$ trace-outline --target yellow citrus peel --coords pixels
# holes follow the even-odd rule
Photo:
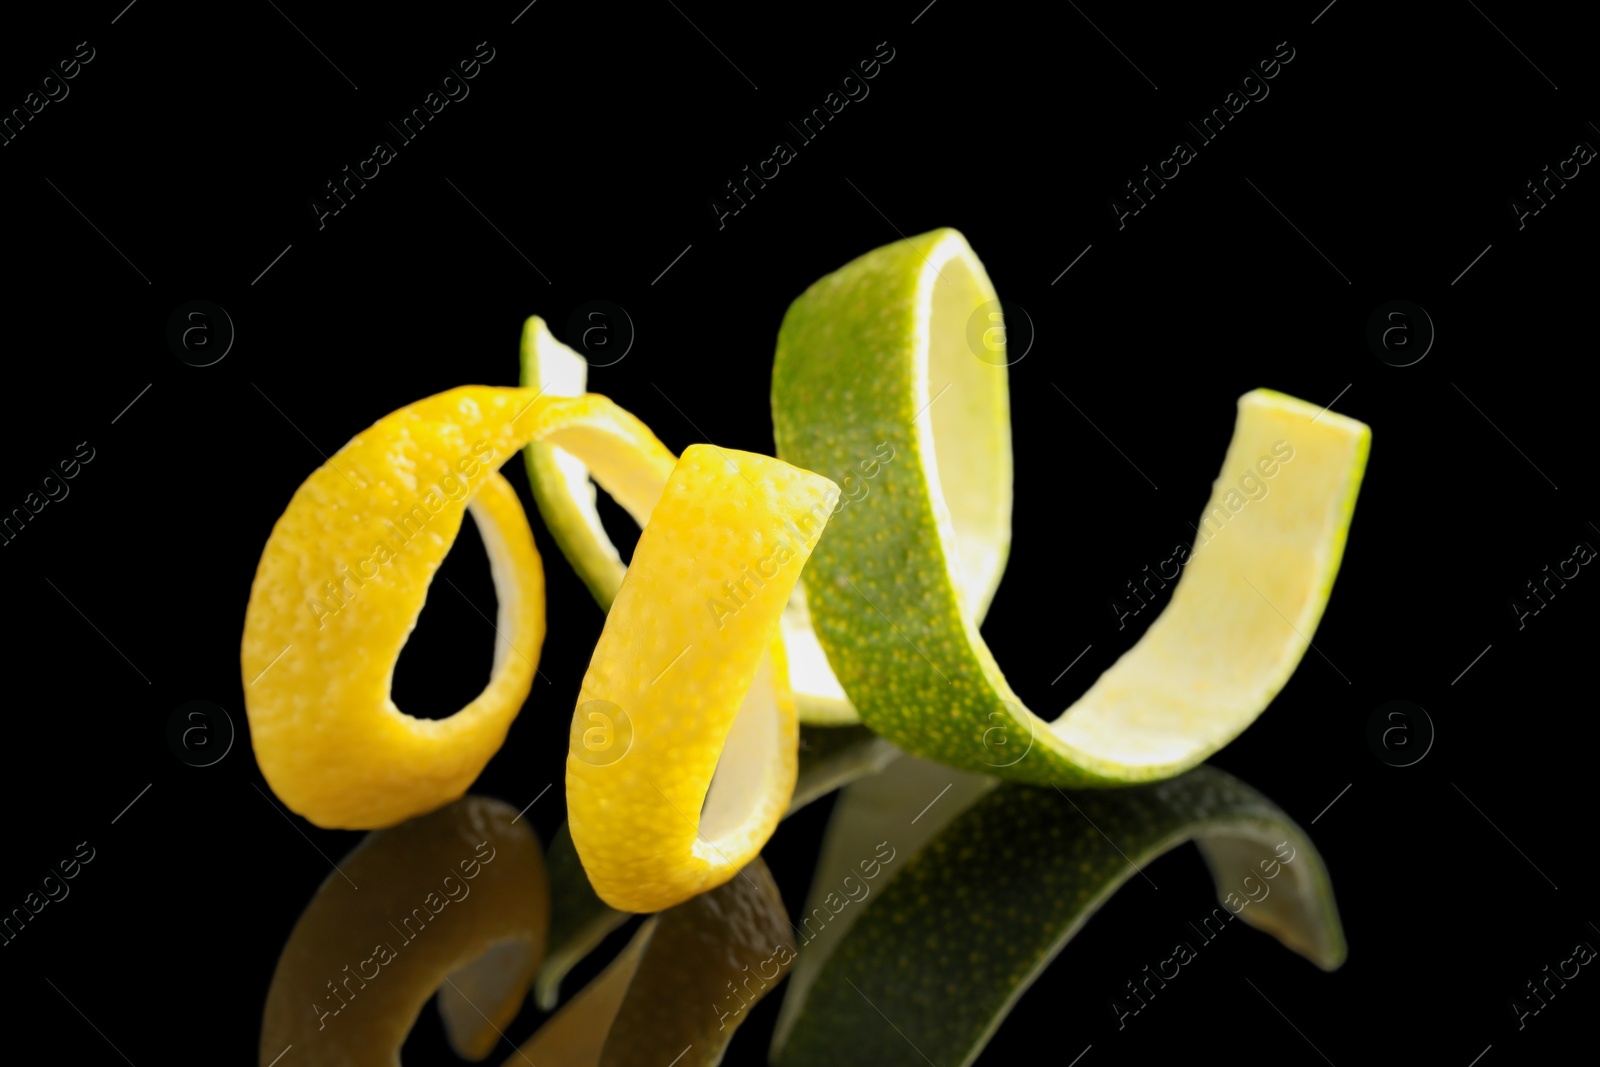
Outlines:
[[[609,610],[627,569],[603,524],[596,506],[596,487],[582,458],[552,443],[535,440],[525,448],[526,465],[535,502],[558,547],[603,610]],[[799,721],[810,725],[847,725],[859,722],[813,630],[802,587],[796,586],[780,622]],[[540,316],[527,319],[522,338],[522,384],[547,396],[579,396],[585,391],[589,366],[583,357],[554,337]],[[650,492],[615,498],[641,528],[645,525],[670,472],[674,458],[664,447],[656,458],[661,477]]]
[[[246,615],[241,660],[252,743],[262,774],[284,804],[320,827],[377,829],[438,808],[462,795],[502,743],[530,688],[545,631],[543,569],[524,513],[510,485],[495,471],[530,440],[549,439],[582,456],[596,476],[618,500],[653,499],[673,460],[642,423],[603,397],[540,398],[534,390],[467,386],[429,397],[384,417],[341,449],[299,487],[263,549]],[[390,697],[394,667],[423,607],[432,578],[470,510],[478,523],[492,568],[499,605],[491,679],[478,697],[448,719],[421,719],[404,714]]]
[[[797,722],[778,619],[839,496],[838,487],[828,479],[765,456],[695,444],[679,460],[637,543],[582,684],[567,767],[567,797],[572,840],[599,897],[620,910],[652,913],[726,882],[756,856],[788,806],[796,776]],[[589,467],[604,484],[604,473],[591,462]]]

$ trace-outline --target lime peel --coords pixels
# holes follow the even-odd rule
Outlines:
[[[1166,610],[1141,639],[1054,723],[1039,718],[1018,700],[977,630],[1010,550],[1011,452],[1005,362],[966,348],[967,323],[997,303],[983,267],[959,233],[946,229],[879,248],[814,284],[791,305],[780,330],[771,389],[778,455],[815,471],[837,470],[887,439],[899,457],[869,495],[841,511],[804,576],[807,605],[821,645],[862,722],[908,751],[959,768],[1044,784],[1110,786],[1167,778],[1196,765],[1242,732],[1278,693],[1304,654],[1332,590],[1366,461],[1371,431],[1359,422],[1268,390],[1242,396],[1232,444],[1206,513],[1226,516],[1225,528],[1190,561]],[[1234,481],[1286,444],[1295,458],[1264,495],[1243,505]]]

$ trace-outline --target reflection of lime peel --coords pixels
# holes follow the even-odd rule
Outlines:
[[[605,529],[596,506],[596,489],[582,460],[545,442],[532,442],[524,452],[535,501],[559,548],[602,608],[608,611],[627,568]],[[846,724],[859,722],[812,631],[802,594],[798,587],[781,623],[790,665],[790,677],[800,721],[813,724]],[[541,317],[528,318],[522,337],[522,385],[540,390],[543,396],[578,396],[585,392],[588,366],[582,356],[554,337]],[[671,452],[651,436],[648,447],[660,484],[641,483],[633,498],[617,500],[641,527],[646,523],[675,462]]]
[[[1329,972],[1344,963],[1346,945],[1326,868],[1310,840],[1281,810],[1246,784],[1207,766],[1178,778],[1129,790],[1066,795],[957,773],[914,759],[902,759],[881,774],[849,787],[836,803],[805,907],[827,914],[826,899],[843,875],[853,874],[866,843],[889,837],[904,857],[857,907],[844,909],[800,952],[775,1028],[770,1061],[780,1067],[833,1067],[846,1047],[852,1063],[908,1062],[903,1034],[910,1035],[928,1063],[970,1065],[1029,987],[1098,908],[1151,861],[1192,839],[1206,860],[1222,907]],[[1231,894],[1246,874],[1263,878],[1263,870],[1277,870],[1273,890],[1248,907]],[[956,785],[918,824],[909,822],[936,788],[953,777]],[[1279,842],[1292,846],[1294,863],[1262,868],[1282,858]],[[952,994],[951,961],[960,961],[959,997]]]
[[[1116,785],[1168,777],[1195,765],[1244,730],[1281,689],[1306,650],[1333,586],[1367,456],[1370,430],[1359,422],[1265,389],[1243,396],[1224,472],[1235,472],[1287,439],[1297,457],[1266,496],[1230,518],[1227,533],[1190,561],[1166,609],[1144,636],[1053,724],[1042,724],[1017,701],[977,628],[1009,551],[1010,443],[1005,370],[973,358],[964,340],[969,317],[995,296],[981,265],[958,232],[944,229],[870,252],[814,285],[791,305],[780,332],[773,381],[775,437],[782,457],[813,470],[839,469],[887,431],[898,454],[896,493],[872,493],[836,517],[803,577],[815,631],[846,693],[866,724],[906,750],[951,765],[1042,784]],[[998,766],[983,738],[1001,724],[1008,738],[1033,737],[1026,759]],[[1228,487],[1219,482],[1210,505],[1226,508]]]

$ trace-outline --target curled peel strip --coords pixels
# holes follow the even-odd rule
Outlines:
[[[340,450],[297,491],[264,549],[247,614],[242,656],[252,739],[263,774],[284,803],[320,826],[386,827],[460,797],[498,748],[529,690],[544,629],[543,572],[518,499],[494,467],[531,441],[547,442],[578,458],[601,485],[648,521],[593,655],[573,718],[567,792],[573,840],[599,896],[618,909],[653,912],[721,884],[758,853],[791,800],[796,774],[797,726],[778,619],[839,494],[832,482],[769,457],[693,445],[676,464],[641,422],[602,397],[549,398],[529,389],[462,387],[415,403],[381,420]],[[430,582],[469,507],[481,523],[500,599],[500,644],[485,693],[451,718],[430,722],[403,715],[390,697],[393,667],[421,610]],[[306,598],[323,572],[349,582],[335,608]],[[745,595],[723,600],[734,581]]]
[[[549,442],[531,441],[524,452],[535,501],[554,540],[602,609],[609,610],[627,569],[603,525],[596,506],[596,487],[582,458]],[[781,621],[797,712],[802,724],[841,725],[859,722],[813,633],[802,588],[796,587]],[[537,315],[526,322],[522,339],[522,384],[547,396],[578,396],[585,391],[588,367],[583,357],[556,339]],[[651,438],[652,471],[660,476],[654,483],[639,482],[628,495],[612,494],[641,528],[646,524],[674,463],[672,453]]]
[[[1037,783],[1110,786],[1166,778],[1194,766],[1242,732],[1281,689],[1304,654],[1332,590],[1367,456],[1371,431],[1359,422],[1267,390],[1241,397],[1234,437],[1200,527],[1205,541],[1188,563],[1166,609],[1145,636],[1053,723],[1039,718],[1020,703],[977,630],[1009,552],[1011,485],[1009,409],[1004,359],[968,348],[969,323],[996,301],[983,267],[959,233],[941,230],[875,250],[813,285],[790,307],[780,332],[773,376],[774,430],[780,457],[817,471],[845,470],[886,440],[898,455],[871,493],[841,512],[805,574],[807,600],[821,645],[863,723],[907,750],[951,766]]]
[[[543,399],[534,390],[468,386],[435,395],[388,415],[348,443],[298,489],[264,547],[246,616],[241,658],[253,746],[264,776],[284,804],[320,826],[359,829],[391,825],[459,798],[500,746],[529,692],[545,629],[543,571],[521,504],[496,468],[531,440],[548,440],[581,457],[619,500],[654,494],[672,460],[642,423],[601,396]],[[390,698],[394,666],[421,611],[434,574],[450,547],[469,508],[482,531],[499,601],[496,650],[491,679],[482,694],[449,719],[429,720],[406,716]]]
[[[247,607],[241,658],[252,744],[264,777],[284,804],[321,827],[361,829],[389,826],[460,797],[500,745],[530,689],[544,633],[543,570],[521,505],[496,469],[521,446],[528,430],[514,430],[511,419],[528,400],[516,390],[463,387],[419,401],[387,416],[349,442],[302,484],[275,525],[262,554]],[[490,681],[479,696],[449,719],[427,720],[404,715],[390,698],[394,667],[422,609],[434,573],[448,551],[469,507],[484,537],[499,602],[495,659]],[[535,427],[533,412],[524,412],[524,426]]]
[[[622,582],[626,567],[604,528],[596,507],[596,487],[582,458],[549,441],[532,440],[523,451],[533,495],[546,526],[562,552],[601,607],[608,611]],[[533,317],[526,322],[522,339],[522,385],[546,397],[576,397],[586,393],[587,365],[581,356],[554,338],[541,318]],[[639,479],[618,487],[615,498],[641,528],[647,523],[677,458],[651,434],[640,438]]]
[[[724,883],[759,852],[789,804],[795,783],[797,727],[778,619],[839,495],[833,482],[770,457],[695,444],[679,460],[643,531],[584,676],[567,768],[568,816],[573,842],[597,894],[610,906],[627,911],[654,912]],[[725,585],[739,581],[746,595],[733,604],[721,600]],[[584,716],[600,731],[591,746]]]

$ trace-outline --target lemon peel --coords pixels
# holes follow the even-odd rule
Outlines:
[[[536,504],[556,543],[602,609],[609,610],[627,569],[601,520],[596,505],[596,487],[582,458],[547,441],[531,441],[523,451]],[[795,589],[781,621],[790,670],[790,680],[800,722],[814,725],[847,725],[859,722],[812,629],[801,586]],[[578,396],[586,391],[588,366],[582,356],[554,337],[541,317],[528,318],[521,339],[522,385],[548,396]],[[637,491],[615,499],[642,528],[666,484],[675,456],[652,437],[644,444],[660,477],[654,486],[636,486]]]
[[[567,765],[567,800],[571,837],[595,891],[609,905],[623,911],[656,912],[725,882],[759,852],[789,804],[796,779],[798,728],[778,623],[782,610],[838,498],[838,487],[826,478],[765,456],[694,444],[680,458],[639,539],[582,682]]]
[[[323,827],[363,829],[389,826],[460,797],[500,746],[529,692],[545,630],[543,569],[522,506],[497,468],[532,439],[550,439],[581,455],[619,498],[630,499],[660,476],[660,446],[640,422],[602,396],[544,399],[533,390],[466,385],[419,401],[385,417],[350,441],[302,484],[275,525],[261,556],[246,614],[241,659],[252,744],[266,782],[289,808]],[[484,538],[499,602],[492,676],[480,695],[451,717],[431,721],[406,715],[391,700],[393,669],[423,607],[432,579],[470,510]]]

